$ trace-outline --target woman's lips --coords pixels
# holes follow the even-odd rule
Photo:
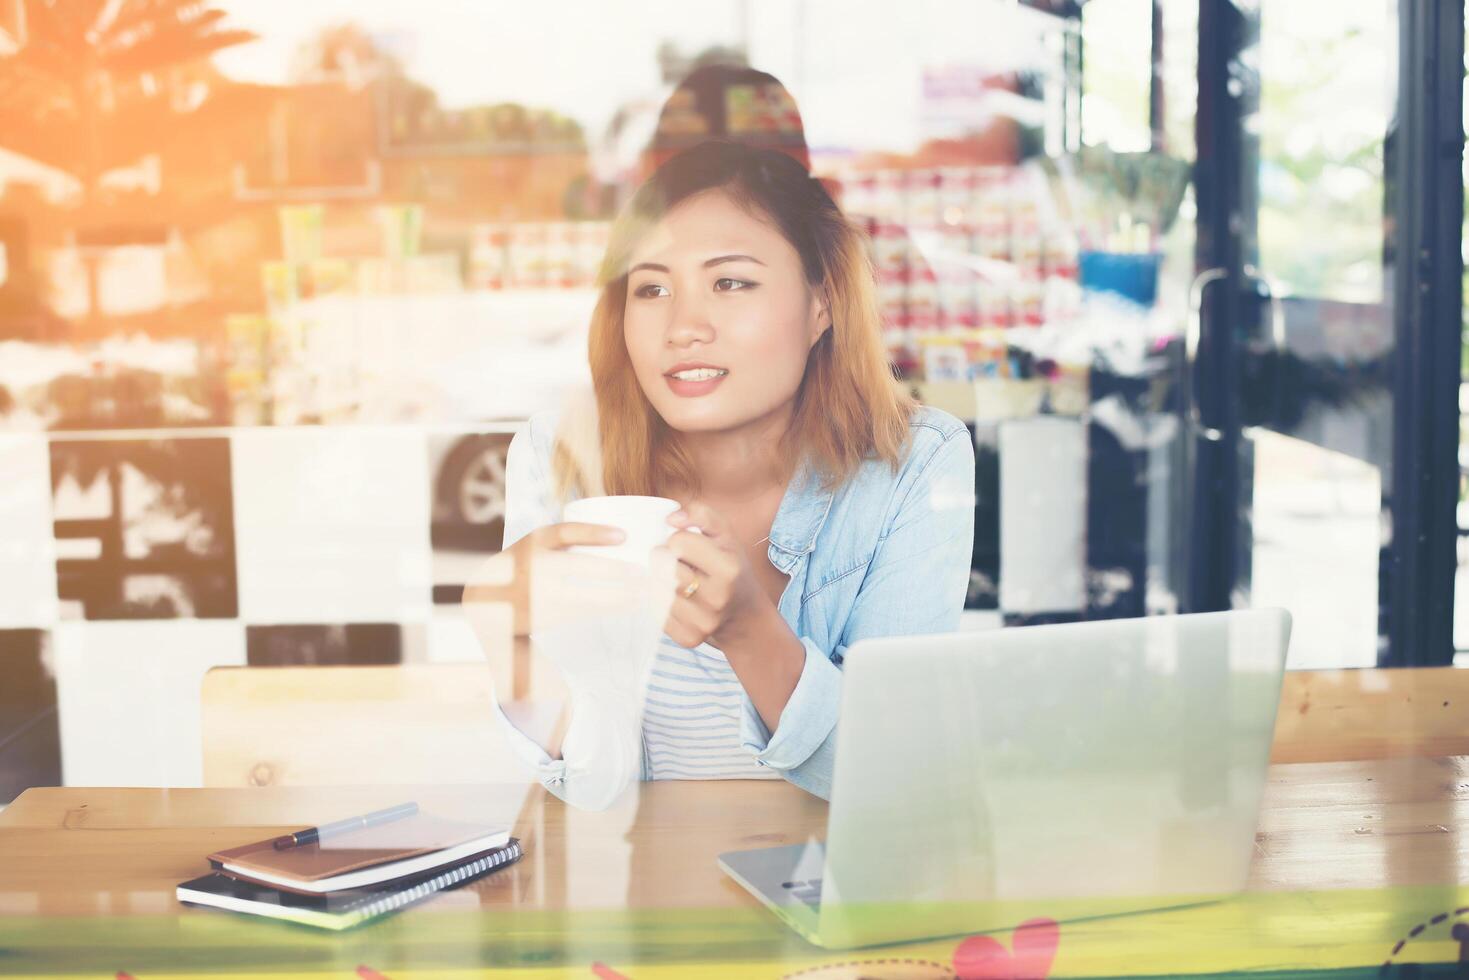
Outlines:
[[[681,397],[699,397],[710,393],[723,381],[727,379],[728,373],[711,379],[697,381],[681,380],[671,376],[665,375],[665,380],[673,393]]]

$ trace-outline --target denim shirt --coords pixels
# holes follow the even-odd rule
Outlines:
[[[885,461],[865,460],[854,475],[833,491],[823,489],[818,476],[807,466],[800,467],[787,488],[772,525],[767,554],[772,565],[790,578],[777,608],[806,651],[802,673],[772,733],[747,696],[742,703],[741,741],[758,763],[817,796],[830,797],[843,666],[847,649],[864,638],[949,632],[958,628],[967,589],[973,549],[975,486],[975,449],[965,424],[943,411],[921,405],[911,417],[909,446],[896,472]],[[537,527],[561,520],[549,478],[556,428],[554,418],[538,414],[512,442],[507,463],[506,547]],[[515,749],[553,792],[565,778],[565,766],[508,724],[500,714]]]

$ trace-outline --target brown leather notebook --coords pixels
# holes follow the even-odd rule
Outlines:
[[[207,858],[214,867],[241,878],[312,893],[365,887],[434,869],[469,856],[504,846],[510,840],[507,829],[439,817],[421,812],[411,816],[337,836],[322,843],[313,843],[277,850],[274,845],[277,837],[215,852]]]

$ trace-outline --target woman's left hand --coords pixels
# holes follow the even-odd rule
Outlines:
[[[663,631],[675,642],[689,649],[707,641],[719,649],[736,639],[774,607],[756,579],[744,548],[734,537],[727,521],[710,507],[696,503],[669,516],[669,523],[679,528],[698,527],[702,533],[681,529],[671,536],[665,546],[678,558],[676,595]]]

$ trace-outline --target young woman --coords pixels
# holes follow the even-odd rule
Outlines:
[[[785,778],[815,794],[829,795],[844,651],[861,638],[955,630],[967,588],[973,537],[974,453],[965,425],[942,411],[917,406],[895,386],[883,349],[872,273],[861,238],[816,179],[786,154],[725,143],[707,143],[670,160],[638,191],[613,230],[589,341],[602,472],[588,479],[557,444],[557,421],[538,415],[511,444],[507,478],[506,554],[514,569],[529,570],[539,554],[580,544],[616,543],[620,530],[559,521],[567,500],[598,493],[670,496],[683,506],[669,521],[677,528],[666,547],[678,558],[677,588],[654,664],[642,723],[641,778]],[[570,800],[571,783],[595,770],[598,737],[567,737],[561,759],[510,729],[544,784]]]

